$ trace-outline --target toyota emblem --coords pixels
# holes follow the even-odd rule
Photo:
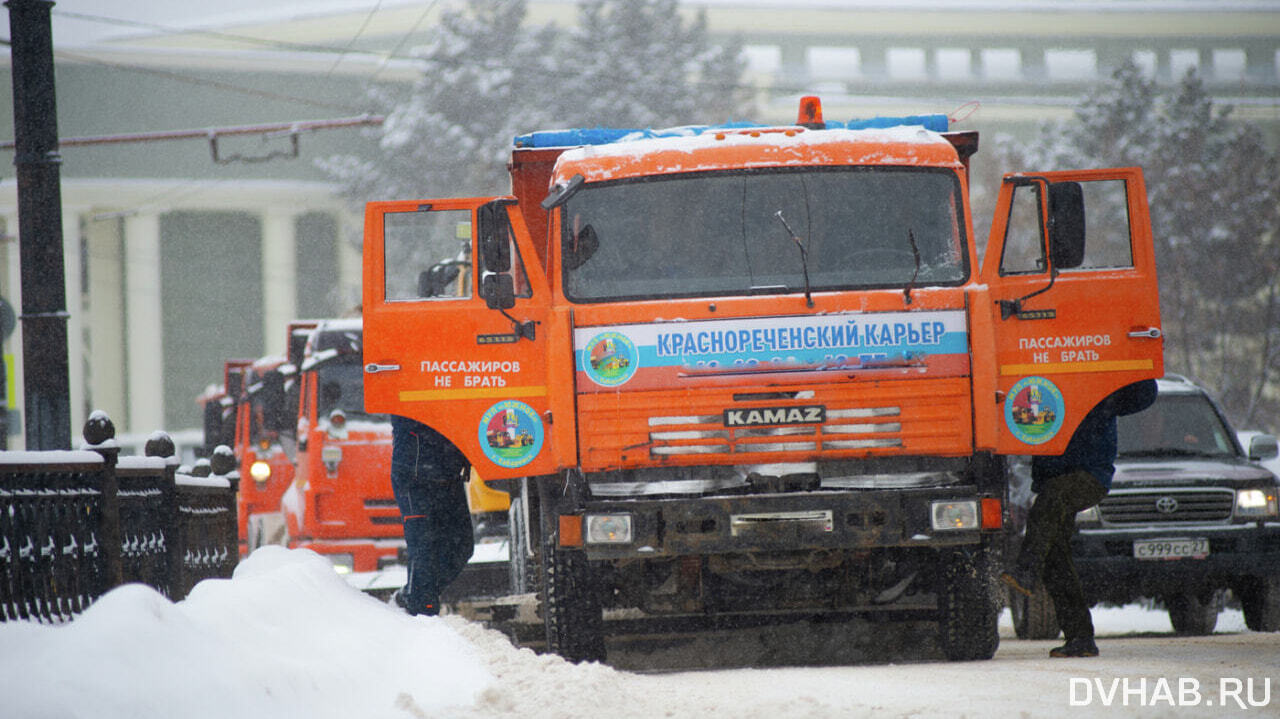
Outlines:
[[[1178,504],[1177,500],[1171,496],[1163,496],[1156,500],[1155,505],[1157,511],[1163,514],[1171,514],[1177,511]]]

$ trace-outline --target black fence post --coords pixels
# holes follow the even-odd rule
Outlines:
[[[87,444],[84,448],[101,454],[105,464],[102,479],[102,520],[100,545],[103,551],[107,590],[123,583],[122,538],[119,498],[119,482],[116,472],[120,447],[114,442],[115,426],[105,412],[98,410],[91,413],[81,432]]]

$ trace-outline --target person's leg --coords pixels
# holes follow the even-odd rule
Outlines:
[[[460,497],[464,521],[469,522],[459,465],[460,453],[435,431],[415,421],[393,416],[392,486],[403,520],[408,562],[408,579],[403,592],[405,608],[412,614],[438,614],[440,592],[458,573],[451,568],[457,561],[447,558],[459,551],[450,548],[451,528],[458,522],[456,504]]]
[[[432,510],[428,524],[427,544],[430,548],[432,559],[431,591],[437,596],[461,574],[473,552],[473,532],[464,483],[459,472],[452,472],[439,480],[426,483]]]
[[[1055,612],[1066,643],[1050,652],[1053,657],[1085,657],[1098,655],[1090,609],[1075,567],[1071,547],[1071,538],[1076,531],[1075,517],[1078,512],[1095,505],[1105,496],[1105,489],[1087,472],[1077,472],[1063,476],[1057,484],[1064,512],[1053,534],[1044,565],[1044,581],[1046,590],[1055,608]]]

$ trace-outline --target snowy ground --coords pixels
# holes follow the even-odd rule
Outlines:
[[[1006,615],[1001,648],[994,661],[967,663],[940,662],[927,630],[863,624],[847,642],[830,627],[799,627],[754,637],[730,636],[620,650],[618,664],[648,668],[640,673],[596,664],[579,666],[512,646],[504,635],[456,617],[412,618],[355,590],[334,574],[328,561],[310,552],[269,547],[258,550],[237,568],[233,579],[203,581],[185,601],[173,604],[146,587],[131,584],[111,592],[71,623],[53,627],[21,622],[0,624],[0,716],[27,719],[173,717],[307,717],[430,717],[476,719],[605,716],[615,719],[666,717],[792,717],[1167,716],[1280,716],[1280,636],[1248,632],[1238,611],[1223,613],[1214,637],[1174,638],[1165,614],[1133,607],[1094,610],[1104,656],[1095,659],[1051,660],[1045,655],[1055,642],[1013,640]],[[651,670],[694,649],[726,656],[725,666],[757,667],[669,672]],[[825,666],[789,666],[798,655],[834,649],[833,643],[853,648],[848,658],[832,651]]]

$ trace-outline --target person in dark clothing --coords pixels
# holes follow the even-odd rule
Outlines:
[[[1098,655],[1091,616],[1072,557],[1070,541],[1075,531],[1075,514],[1099,503],[1109,491],[1115,470],[1114,464],[1117,454],[1117,417],[1138,412],[1150,406],[1156,398],[1156,381],[1146,380],[1122,388],[1108,396],[1085,416],[1062,454],[1055,456],[1037,456],[1032,459],[1032,491],[1036,493],[1020,551],[1012,569],[1002,574],[1000,579],[1017,591],[1030,598],[1041,579],[1051,599],[1066,643],[1050,651],[1050,657],[1090,657]]]
[[[397,602],[411,614],[437,615],[440,609],[440,594],[461,572],[471,557],[474,547],[473,533],[464,485],[470,469],[465,456],[448,440],[430,427],[414,420],[392,415],[391,484],[402,517],[409,566],[406,586],[397,595]]]

